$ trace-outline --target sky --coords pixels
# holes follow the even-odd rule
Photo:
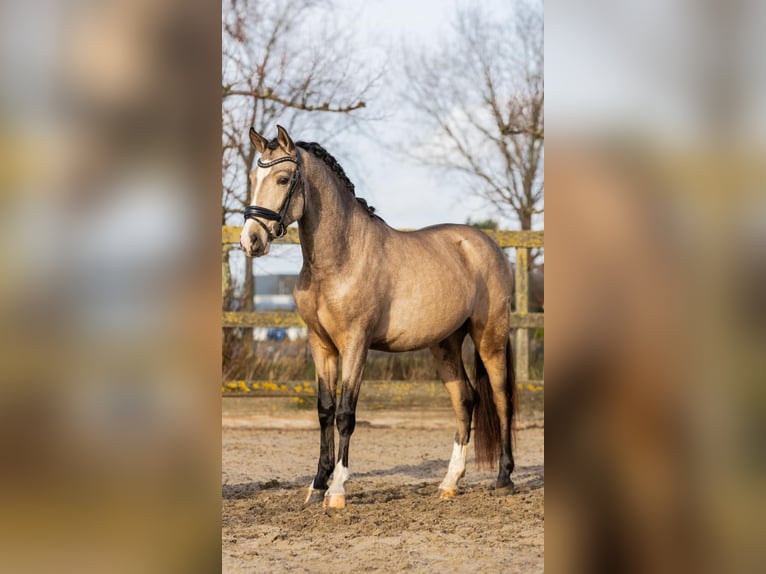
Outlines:
[[[435,45],[448,34],[458,6],[467,3],[448,0],[369,0],[362,2],[351,0],[336,0],[337,14],[354,27],[358,44],[372,65],[386,63],[387,73],[380,84],[377,98],[371,98],[367,111],[374,115],[385,111],[385,120],[365,122],[363,133],[346,134],[337,149],[333,143],[326,146],[337,158],[355,185],[357,195],[366,199],[389,225],[398,228],[417,228],[440,223],[464,223],[469,219],[498,218],[497,210],[489,207],[471,193],[465,180],[453,173],[439,174],[399,155],[388,147],[406,139],[408,129],[415,129],[407,123],[404,112],[391,103],[400,89],[403,81],[397,69],[397,60],[405,46],[424,46]],[[299,247],[274,245],[268,256],[255,260],[255,274],[297,273],[302,265]],[[483,3],[486,8],[500,12],[507,11],[511,3],[507,0],[488,0]],[[512,220],[501,220],[502,228],[517,228]],[[297,139],[301,139],[300,134],[291,134]],[[535,228],[543,228],[540,221]]]

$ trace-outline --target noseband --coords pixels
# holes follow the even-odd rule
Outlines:
[[[257,166],[264,168],[269,168],[277,164],[284,162],[291,162],[295,163],[297,167],[292,176],[286,196],[278,212],[263,207],[255,206],[247,206],[244,212],[244,220],[252,219],[258,223],[265,231],[270,241],[284,236],[287,232],[287,228],[284,222],[290,202],[301,180],[301,155],[296,150],[296,158],[288,157],[282,157],[266,163],[258,159]],[[260,218],[277,222],[277,232],[274,234]]]

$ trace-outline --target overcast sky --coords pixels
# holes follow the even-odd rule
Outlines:
[[[360,47],[371,66],[385,65],[387,72],[374,99],[369,100],[367,112],[375,116],[384,115],[385,120],[366,122],[363,127],[364,133],[344,134],[341,141],[327,143],[328,150],[335,155],[356,186],[357,195],[364,197],[391,226],[399,228],[417,228],[444,222],[465,223],[469,217],[475,220],[490,217],[498,219],[504,228],[518,228],[513,219],[499,217],[497,210],[488,207],[472,194],[464,178],[454,173],[440,173],[431,168],[425,168],[398,155],[390,146],[405,145],[408,130],[415,129],[406,122],[406,114],[396,106],[396,95],[401,91],[403,82],[399,61],[407,52],[406,47],[434,46],[451,33],[451,25],[460,2],[449,0],[368,0],[364,3],[353,0],[337,0],[338,16],[354,27]],[[256,261],[256,274],[275,273],[297,273],[301,265],[300,249],[290,246],[274,246],[269,255]],[[512,3],[507,0],[485,0],[484,8],[506,15]],[[307,139],[300,134],[291,134],[297,139]],[[535,227],[542,228],[542,220]]]

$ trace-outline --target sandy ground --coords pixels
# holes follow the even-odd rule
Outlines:
[[[446,502],[437,498],[437,487],[446,471],[454,433],[454,420],[451,408],[396,410],[359,410],[357,427],[351,443],[350,458],[351,479],[346,483],[347,507],[343,510],[325,510],[319,504],[303,507],[306,490],[315,470],[319,444],[318,424],[313,410],[267,407],[264,399],[223,398],[223,559],[224,573],[287,572],[543,572],[544,522],[543,418],[541,413],[521,413],[516,441],[514,481],[519,492],[512,496],[497,496],[492,489],[496,473],[476,469],[472,449],[459,496]]]

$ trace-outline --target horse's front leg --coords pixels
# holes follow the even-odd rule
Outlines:
[[[345,492],[344,485],[349,477],[349,442],[354,430],[356,421],[355,412],[367,354],[367,347],[365,343],[359,343],[346,350],[343,354],[341,394],[336,416],[336,421],[339,437],[339,451],[336,465],[333,472],[333,480],[325,495],[324,506],[334,508],[345,508]]]
[[[317,406],[321,437],[320,453],[316,475],[309,487],[305,503],[316,502],[323,499],[323,494],[327,490],[329,477],[333,470],[335,450],[334,445],[334,426],[336,407],[336,389],[338,374],[338,351],[332,344],[322,340],[316,333],[309,333],[309,343],[315,365],[318,391]]]

